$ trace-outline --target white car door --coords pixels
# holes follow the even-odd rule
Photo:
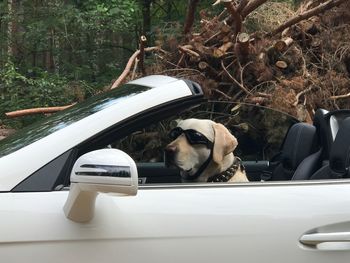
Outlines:
[[[124,262],[202,262],[306,262],[329,263],[348,262],[350,257],[350,181],[337,182],[325,181],[324,182],[274,183],[256,183],[229,185],[195,185],[144,187],[139,189],[137,196],[117,197],[112,195],[100,194],[97,199],[94,219],[88,223],[76,223],[66,218],[63,212],[63,207],[69,191],[26,193],[1,193],[0,204],[0,252],[1,262]],[[305,240],[306,245],[300,244],[300,238]]]

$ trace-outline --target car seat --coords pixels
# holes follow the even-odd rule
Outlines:
[[[315,126],[305,123],[297,123],[292,125],[287,134],[281,150],[277,158],[271,162],[271,171],[264,171],[261,177],[262,181],[271,180],[275,181],[286,180],[306,180],[321,166],[320,161],[321,151],[318,147],[318,140]]]
[[[317,134],[320,141],[320,145],[322,145],[322,160],[328,163],[329,160],[330,150],[335,138],[340,125],[345,118],[350,116],[350,110],[346,109],[330,111],[323,109],[318,109],[315,113],[313,124],[316,128]]]
[[[325,165],[313,174],[310,179],[314,180],[319,179],[332,179],[349,178],[350,176],[349,170],[350,164],[350,117],[346,117],[348,118],[343,119],[336,134],[335,139],[331,146],[331,149],[329,155],[329,164]]]

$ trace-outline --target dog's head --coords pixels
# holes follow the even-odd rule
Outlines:
[[[202,119],[187,119],[179,122],[176,127],[170,132],[170,136],[173,141],[165,147],[165,161],[168,166],[176,166],[182,171],[182,175],[188,178],[201,175],[196,172],[201,172],[203,166],[211,162],[215,165],[220,166],[225,156],[233,152],[238,143],[236,138],[222,124],[216,123],[210,120]]]

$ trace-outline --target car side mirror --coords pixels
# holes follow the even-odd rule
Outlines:
[[[136,164],[130,156],[124,152],[116,149],[102,149],[87,153],[78,158],[73,167],[70,178],[71,182],[69,194],[63,209],[67,218],[77,222],[88,222],[93,218],[94,214],[96,197],[100,193],[111,193],[119,195],[136,195],[138,187],[138,176]]]

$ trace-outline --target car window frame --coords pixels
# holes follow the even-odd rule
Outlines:
[[[28,177],[11,190],[11,192],[37,192],[61,190],[68,190],[70,173],[76,159],[83,154],[92,150],[97,149],[106,141],[100,138],[109,137],[111,133],[119,134],[115,138],[121,138],[125,135],[130,134],[130,130],[136,130],[143,127],[142,123],[146,120],[148,125],[150,116],[158,116],[151,121],[155,122],[160,121],[177,113],[181,110],[187,110],[188,108],[195,107],[204,102],[214,102],[216,101],[207,100],[200,96],[196,96],[190,98],[173,101],[165,105],[161,105],[135,115],[111,127],[92,137],[63,154],[41,168],[41,169],[48,165],[52,165],[52,162],[57,162],[61,156],[66,155],[66,161],[63,168],[55,178],[55,184],[44,187],[39,189],[35,188],[36,172]],[[323,180],[275,181],[238,183],[195,183],[187,184],[183,183],[179,184],[175,183],[154,184],[140,185],[138,189],[158,189],[187,188],[218,187],[228,187],[240,185],[245,187],[252,186],[277,185],[275,186],[291,185],[330,184],[349,183],[349,179],[340,179],[338,180],[327,179]],[[94,147],[88,146],[92,143],[100,141]],[[264,108],[272,110],[274,109],[262,106]],[[245,103],[247,105],[256,106],[256,105]],[[234,102],[226,102],[229,103],[234,104]],[[161,114],[159,114],[161,109]]]
[[[193,96],[177,99],[146,110],[123,120],[113,125],[63,153],[50,162],[46,164],[17,184],[10,192],[40,192],[60,190],[68,186],[70,182],[70,174],[76,160],[82,155],[88,152],[102,148],[114,140],[121,138],[135,130],[144,127],[144,122],[150,123],[150,118],[154,123],[180,112],[199,105],[201,103],[207,100],[203,97],[203,93],[196,89]],[[42,177],[41,172],[46,170],[48,166],[57,166],[61,159],[61,157],[68,155],[63,165],[63,168],[54,174],[50,174],[52,178],[46,182],[55,182],[54,184],[48,183],[39,186],[38,188],[36,183],[38,178]],[[71,153],[67,155],[68,152]]]

